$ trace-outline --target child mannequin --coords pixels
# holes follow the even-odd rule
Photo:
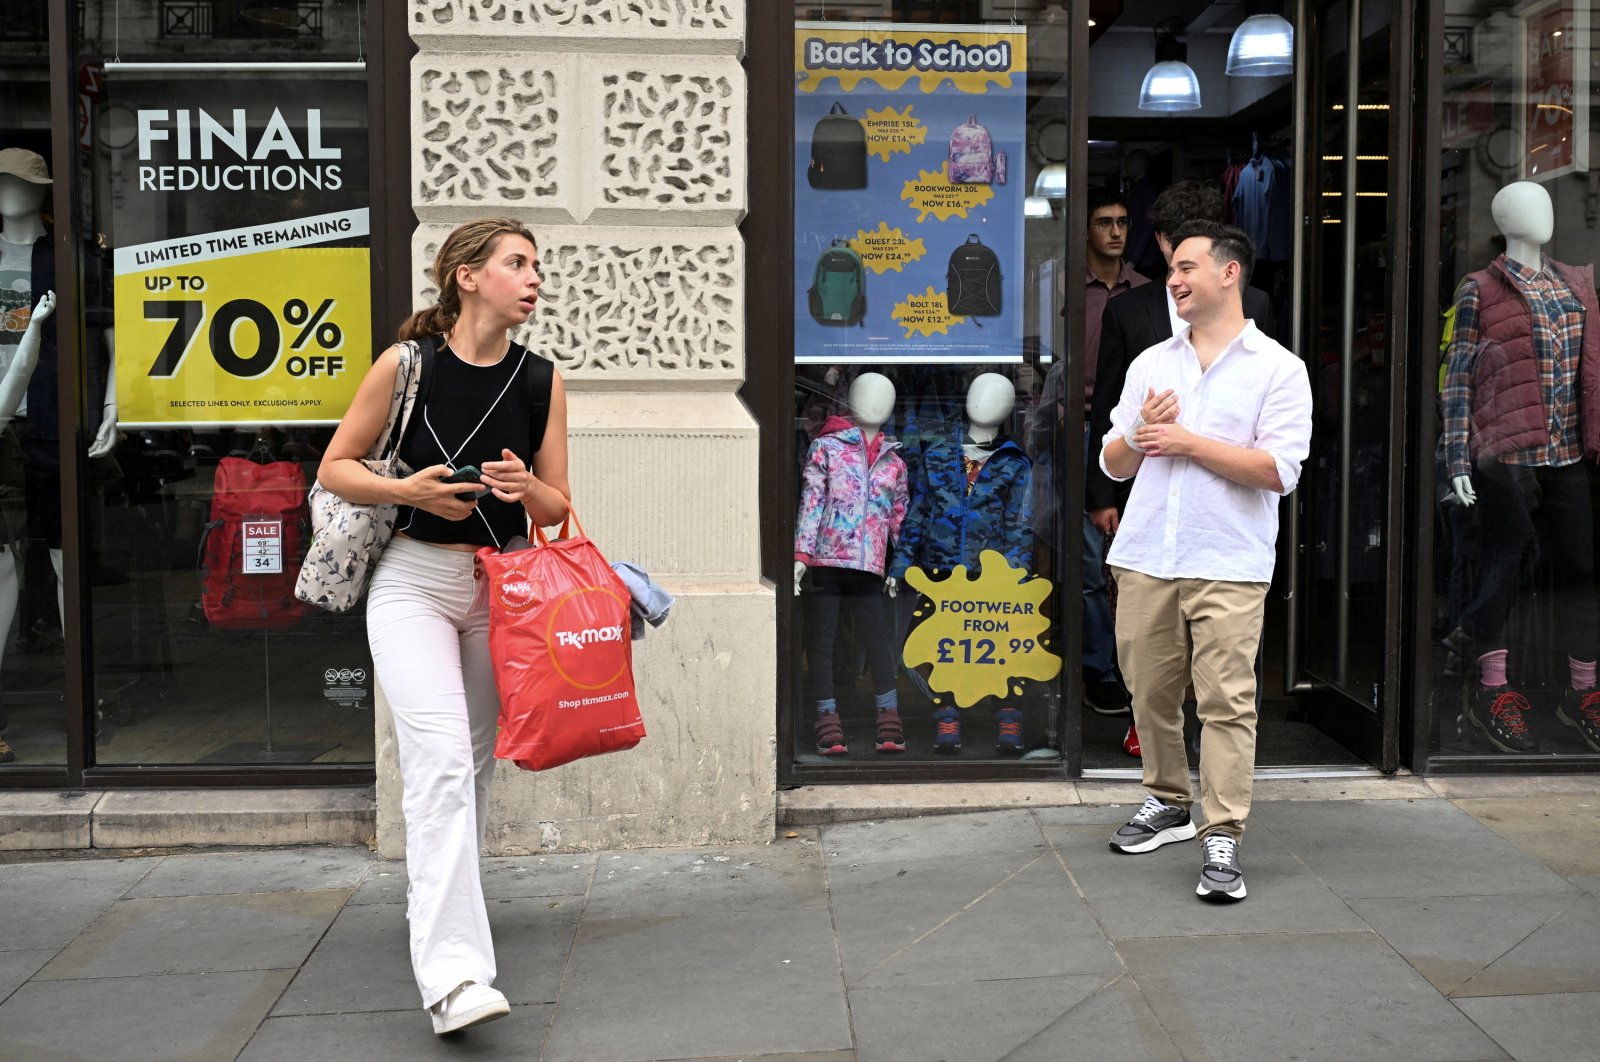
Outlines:
[[[876,751],[887,753],[905,751],[896,687],[896,666],[891,623],[880,601],[895,588],[884,577],[890,543],[898,538],[908,503],[906,465],[897,451],[900,443],[881,434],[895,406],[894,384],[880,373],[864,373],[851,384],[847,399],[850,417],[831,417],[808,452],[802,478],[802,494],[796,534],[794,572],[796,595],[807,587],[806,571],[811,570],[805,612],[809,699],[815,707],[816,748],[824,755],[843,755],[847,750],[833,687],[833,656],[841,606],[848,602],[868,655],[876,702]]]

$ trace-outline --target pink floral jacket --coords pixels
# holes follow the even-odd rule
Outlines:
[[[795,559],[812,566],[847,568],[884,575],[890,545],[899,538],[908,503],[907,466],[897,451],[899,442],[883,437],[871,461],[861,430],[849,421],[835,417],[826,422],[822,435],[810,445],[802,473],[802,488],[795,541]]]

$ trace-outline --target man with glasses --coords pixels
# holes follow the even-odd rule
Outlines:
[[[1085,343],[1083,347],[1085,424],[1089,423],[1101,338],[1103,313],[1110,299],[1148,282],[1148,278],[1135,271],[1124,259],[1130,228],[1130,211],[1121,194],[1111,188],[1092,189],[1087,196],[1088,217],[1085,302],[1086,318]],[[1113,621],[1104,571],[1106,535],[1096,524],[1085,519],[1083,563],[1083,673],[1086,702],[1091,709],[1106,716],[1129,713],[1132,701],[1118,668]],[[1138,755],[1137,740],[1131,727],[1123,748],[1131,755]],[[1086,441],[1085,452],[1093,455],[1099,449]]]

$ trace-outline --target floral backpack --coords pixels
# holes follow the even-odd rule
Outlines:
[[[948,163],[948,179],[955,184],[1006,184],[1006,153],[994,153],[991,134],[986,127],[978,123],[974,113],[966,122],[956,127],[950,136]]]

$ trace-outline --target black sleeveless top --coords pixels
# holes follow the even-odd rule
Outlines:
[[[442,342],[432,360],[433,381],[422,380],[419,392],[420,405],[413,410],[398,454],[413,471],[442,463],[458,468],[502,459],[501,449],[509,449],[529,466],[542,438],[548,404],[551,373],[548,366],[528,364],[539,358],[514,341],[499,362],[480,366],[465,362]],[[522,504],[500,500],[491,493],[478,499],[476,511],[463,521],[449,521],[412,506],[400,506],[395,527],[410,537],[424,542],[502,547],[512,536],[528,534],[528,519]],[[542,385],[543,393],[535,397],[531,388]],[[535,426],[535,405],[541,405]],[[537,426],[541,439],[531,437]]]

